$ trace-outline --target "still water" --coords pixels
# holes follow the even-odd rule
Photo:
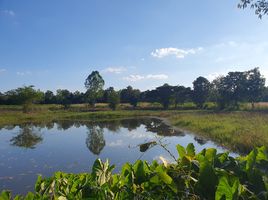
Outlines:
[[[190,133],[177,131],[163,123],[160,119],[148,118],[140,118],[138,119],[129,119],[101,122],[80,122],[68,121],[54,122],[47,124],[26,124],[22,126],[7,126],[0,129],[0,191],[4,189],[10,190],[15,194],[24,194],[28,191],[33,191],[34,185],[37,175],[50,176],[56,171],[60,171],[76,173],[91,171],[90,167],[97,158],[104,160],[109,159],[111,163],[116,165],[115,172],[120,170],[121,166],[126,162],[134,162],[138,159],[142,159],[150,161],[157,159],[161,156],[172,162],[172,156],[159,145],[152,145],[147,149],[148,146],[140,144],[156,141],[166,146],[173,155],[177,158],[176,144],[180,144],[186,147],[188,143],[194,143],[197,153],[204,148],[213,147],[218,149],[218,153],[225,150],[211,142],[197,137]]]

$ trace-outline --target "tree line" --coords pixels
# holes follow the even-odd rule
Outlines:
[[[199,109],[205,108],[205,102],[215,102],[219,109],[239,109],[239,102],[250,102],[253,109],[256,102],[263,101],[268,101],[268,87],[265,87],[265,79],[261,74],[258,68],[256,68],[246,71],[229,72],[227,75],[218,77],[211,82],[204,77],[200,76],[193,81],[193,88],[187,87],[181,85],[173,86],[166,84],[163,85],[151,90],[141,91],[130,86],[127,87],[118,91],[111,87],[104,89],[105,82],[98,71],[93,71],[86,79],[84,84],[87,92],[82,92],[78,91],[72,92],[66,89],[58,89],[55,94],[50,90],[43,92],[34,88],[34,86],[26,86],[11,90],[4,93],[0,93],[0,104],[11,105],[22,105],[26,112],[33,103],[44,104],[60,104],[67,108],[72,104],[79,104],[86,103],[94,107],[96,103],[108,103],[111,109],[115,110],[120,103],[129,103],[135,108],[138,104],[138,102],[149,102],[153,103],[157,102],[161,104],[164,109],[168,109],[173,105],[175,109],[180,105],[184,104],[186,102],[194,102]]]

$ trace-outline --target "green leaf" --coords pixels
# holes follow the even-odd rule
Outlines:
[[[134,175],[135,177],[135,183],[140,184],[143,182],[144,182],[144,181],[146,177],[146,172],[144,162],[140,160],[138,160],[133,166]]]
[[[187,146],[186,151],[187,149],[187,156],[194,157],[195,155],[195,148],[193,144],[194,143],[189,143]]]
[[[200,161],[200,165],[199,176],[198,181],[196,187],[197,187],[197,191],[204,197],[208,199],[210,199],[214,198],[215,194],[215,187],[217,184],[217,177],[216,177],[214,169],[211,164],[207,159],[203,157],[203,160]],[[202,158],[201,154],[200,157],[201,158]]]
[[[223,176],[225,177],[221,177],[218,184],[215,196],[215,200],[220,200],[224,199],[229,200],[233,200],[238,199],[238,195],[239,183],[238,179],[236,180],[235,181],[232,187],[229,185],[227,177]]]
[[[176,147],[179,155],[181,159],[183,156],[185,156],[186,152],[185,148],[182,146],[178,144]]]
[[[35,200],[36,199],[34,194],[31,192],[29,192],[26,196],[24,200]]]
[[[247,157],[246,170],[248,172],[252,171],[252,169],[256,161],[257,153],[258,153],[256,149],[253,149]]]
[[[217,153],[216,149],[212,148],[208,148],[206,151],[205,156],[207,160],[211,163],[214,163],[214,160],[216,156],[216,151]]]
[[[11,198],[11,193],[8,191],[4,191],[6,190],[2,191],[2,193],[0,195],[0,200],[10,200]]]

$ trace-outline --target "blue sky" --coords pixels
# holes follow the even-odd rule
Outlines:
[[[113,86],[118,89],[131,85],[142,90],[151,89],[164,83],[179,85],[191,86],[194,79],[201,75],[211,80],[218,75],[237,70],[248,70],[255,67],[259,67],[263,75],[268,79],[268,19],[265,15],[262,20],[257,18],[252,10],[241,10],[237,8],[238,0],[226,1],[205,0],[201,1],[193,0],[78,0],[45,0],[0,0],[0,93],[24,85],[34,85],[42,90],[53,90],[66,88],[72,91],[78,90],[84,91],[84,80],[91,71],[98,70],[106,81],[105,87]]]

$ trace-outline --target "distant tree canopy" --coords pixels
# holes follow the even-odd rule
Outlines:
[[[104,81],[97,71],[93,71],[86,80],[85,85],[87,89],[85,93],[77,91],[73,92],[66,89],[57,90],[56,95],[51,91],[42,92],[39,90],[35,90],[33,86],[26,86],[11,90],[4,93],[0,93],[0,104],[18,104],[23,105],[25,112],[29,111],[31,105],[35,103],[50,104],[62,104],[66,110],[71,104],[90,103],[93,105],[97,102],[108,103],[110,108],[114,110],[118,107],[119,103],[129,103],[135,108],[138,104],[138,102],[145,102],[158,103],[162,105],[164,109],[168,109],[173,108],[178,109],[178,105],[182,105],[187,102],[194,102],[199,109],[207,108],[205,102],[213,102],[217,105],[219,109],[238,109],[241,102],[250,102],[253,110],[256,102],[264,101],[268,102],[268,89],[265,85],[265,79],[261,74],[258,67],[250,70],[241,72],[237,71],[228,73],[227,75],[218,77],[210,82],[205,77],[198,77],[193,83],[193,89],[181,85],[173,86],[165,84],[154,89],[141,92],[140,90],[134,89],[130,86],[118,91],[116,91],[112,86],[104,90],[103,91]]]
[[[40,102],[43,98],[43,93],[39,90],[35,90],[33,85],[29,86],[26,86],[18,88],[14,90],[11,90],[5,93],[5,97],[3,94],[1,98],[4,102],[6,101],[10,103],[11,104],[16,104],[23,105],[23,111],[25,112],[29,112],[33,103],[40,103]]]
[[[193,100],[199,108],[202,108],[208,97],[208,96],[210,89],[210,83],[206,78],[199,76],[193,83]]]
[[[140,90],[136,89],[134,89],[130,86],[129,86],[126,88],[121,90],[120,92],[120,96],[121,102],[125,103],[129,103],[134,107],[136,107],[138,103],[140,96],[140,92],[141,94]]]
[[[238,102],[252,102],[252,108],[254,108],[254,103],[260,101],[265,87],[265,79],[260,73],[258,68],[253,69],[248,71],[242,72],[230,72],[224,77],[218,78],[215,82],[215,88],[218,92],[218,96],[217,101],[220,108],[224,108],[227,106],[237,108],[239,106]]]
[[[163,84],[165,85],[156,88],[156,93],[157,97],[156,99],[161,105],[162,103],[162,105],[164,109],[168,109],[172,102],[172,98],[174,93],[174,87],[167,84]]]
[[[98,97],[99,98],[101,96],[103,89],[105,83],[102,77],[99,73],[98,71],[94,71],[86,78],[85,83],[85,88],[87,89],[86,96],[89,104],[93,106],[94,107]]]
[[[249,7],[255,10],[255,14],[258,15],[259,18],[262,18],[263,15],[267,15],[268,13],[268,1],[266,0],[240,0],[240,3],[238,4],[238,8],[240,8],[244,9],[248,7]]]
[[[120,96],[119,92],[115,91],[113,87],[111,87],[107,89],[107,103],[109,103],[109,107],[113,110],[117,110],[116,109],[118,106],[120,102]]]

